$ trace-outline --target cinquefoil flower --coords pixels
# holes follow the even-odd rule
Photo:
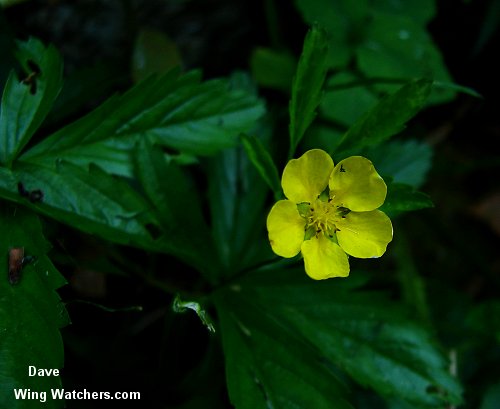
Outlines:
[[[279,200],[272,208],[266,220],[270,243],[274,252],[282,257],[291,258],[301,252],[304,259],[306,273],[312,278],[317,280],[335,277],[345,277],[349,275],[348,255],[359,258],[371,258],[383,255],[389,242],[392,240],[393,232],[391,221],[382,211],[377,210],[384,202],[387,191],[386,184],[376,171],[370,160],[360,156],[353,156],[340,161],[335,167],[331,157],[324,150],[314,149],[306,152],[300,158],[289,161],[283,172],[281,184],[287,200]]]

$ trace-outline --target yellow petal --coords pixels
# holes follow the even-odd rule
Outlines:
[[[349,275],[349,267],[348,258],[345,252],[335,243],[328,239],[321,233],[319,236],[303,242],[301,249],[304,260],[306,273],[313,279],[318,280],[336,277],[345,277]]]
[[[338,242],[344,251],[350,255],[359,258],[366,258],[379,257],[385,253],[388,243],[392,240],[393,234],[393,230],[391,220],[381,211],[376,210],[368,212],[351,212],[335,225],[339,229],[336,234]]]
[[[328,185],[329,178],[334,166],[333,160],[325,151],[318,149],[314,149],[306,152],[299,158],[290,160],[283,171],[282,180],[282,187],[286,197],[295,203],[310,202],[314,201],[317,197]]]
[[[296,204],[288,200],[279,200],[272,208],[267,218],[267,226],[269,239],[272,249],[278,255],[287,258],[293,257],[299,253],[301,245],[304,239],[306,221],[299,215]]]
[[[381,206],[385,199],[387,192],[386,184],[376,171],[371,161],[361,156],[352,156],[341,161],[336,165],[331,175],[329,183],[330,191],[330,197],[333,198],[335,204],[342,206],[354,211],[371,211]]]

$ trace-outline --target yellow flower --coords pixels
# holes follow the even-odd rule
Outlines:
[[[385,253],[388,243],[392,240],[393,232],[391,221],[382,211],[377,210],[384,202],[387,191],[386,184],[376,171],[370,160],[360,156],[353,156],[340,161],[335,167],[331,157],[324,150],[314,149],[306,152],[300,158],[289,161],[283,172],[281,184],[287,200],[279,200],[272,208],[266,220],[270,243],[274,252],[282,257],[291,258],[301,252],[304,259],[306,273],[312,278],[317,280],[335,277],[345,277],[349,275],[348,255],[359,258],[368,258],[379,257]]]

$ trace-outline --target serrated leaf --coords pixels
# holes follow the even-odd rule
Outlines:
[[[431,90],[432,84],[432,80],[421,79],[410,82],[402,87],[396,92],[383,98],[377,105],[370,110],[351,127],[344,135],[336,149],[337,152],[353,149],[359,150],[365,147],[379,144],[402,130],[406,122],[419,112],[423,107]]]
[[[175,254],[179,256],[190,264],[195,265],[201,271],[216,271],[218,266],[215,254],[215,248],[212,236],[202,214],[201,199],[197,193],[198,189],[181,168],[173,161],[167,162],[162,151],[150,145],[147,141],[143,141],[138,147],[136,157],[137,176],[151,204],[151,211],[159,223],[160,230],[169,240],[172,246],[176,248]],[[213,276],[208,278],[213,280]]]
[[[36,392],[44,392],[50,396],[50,389],[61,388],[61,380],[58,376],[32,377],[28,376],[28,366],[39,368],[61,369],[63,365],[63,344],[59,329],[69,323],[66,311],[55,289],[65,284],[65,280],[54,267],[46,254],[50,246],[43,236],[39,219],[32,213],[19,207],[8,205],[3,202],[0,206],[0,277],[0,321],[2,334],[0,338],[0,407],[16,409],[37,408],[41,405],[39,400],[15,400],[14,389],[26,388]],[[24,247],[25,256],[34,256],[35,260],[21,269],[19,283],[10,285],[7,275],[9,248]],[[53,409],[64,407],[64,401],[48,399],[43,406]]]
[[[215,263],[210,261],[214,258],[210,242],[204,241],[200,244],[201,239],[196,239],[196,232],[189,232],[190,236],[184,238],[200,245],[197,249],[197,253],[193,253],[193,245],[179,245],[179,239],[172,230],[164,231],[160,228],[160,222],[144,198],[138,193],[123,179],[108,174],[98,167],[92,166],[87,170],[66,162],[58,162],[53,168],[18,161],[13,171],[0,167],[0,197],[20,203],[56,220],[87,233],[94,234],[115,243],[131,245],[151,251],[164,252],[179,257],[188,264],[209,275]],[[39,191],[40,200],[32,200],[19,192],[19,182],[26,193]],[[198,227],[202,229],[201,223]]]
[[[47,115],[62,86],[62,62],[58,53],[52,45],[46,47],[37,39],[31,38],[26,42],[17,42],[18,49],[17,57],[23,70],[22,77],[18,79],[14,71],[11,72],[4,89],[0,110],[0,163],[10,167],[11,164],[28,142]]]
[[[142,247],[151,245],[152,237],[144,225],[155,222],[147,212],[148,207],[143,198],[129,187],[126,182],[108,174],[93,165],[88,171],[66,162],[61,162],[52,168],[39,166],[27,163],[17,162],[14,170],[10,171],[4,169],[0,181],[0,196],[21,203],[61,222],[89,233],[97,234],[106,239],[123,244],[133,243]],[[30,200],[29,193],[38,190],[37,200]],[[25,193],[20,192],[20,186]]]
[[[321,100],[323,83],[324,83],[327,69],[327,58],[328,42],[326,32],[316,24],[309,31],[306,36],[302,52],[292,86],[292,94],[289,107],[290,119],[289,131],[290,135],[290,152],[289,156],[292,157],[298,144],[309,126],[312,122],[316,115],[316,110]]]
[[[230,276],[237,274],[244,269],[273,257],[270,247],[266,241],[262,239],[265,229],[265,218],[261,216],[265,211],[265,203],[268,192],[265,182],[250,161],[242,146],[225,150],[207,161],[208,193],[211,221],[212,233],[222,267],[219,271],[219,279],[226,279]],[[272,136],[273,125],[269,116],[265,116],[258,121],[250,132],[266,144]],[[232,87],[242,89],[249,93],[256,93],[255,85],[251,82],[249,76],[241,73],[236,73],[231,76]]]
[[[353,408],[346,399],[347,391],[342,383],[328,370],[315,350],[308,345],[297,340],[295,334],[285,328],[270,314],[261,310],[249,299],[241,296],[237,287],[233,289],[220,292],[215,299],[219,318],[226,365],[226,375],[230,399],[237,409],[285,409],[289,408],[304,409],[348,409]]]
[[[246,152],[250,160],[269,187],[274,192],[275,198],[280,198],[282,189],[280,180],[276,166],[270,154],[260,140],[255,137],[247,135],[242,135],[242,142]]]
[[[429,333],[420,326],[410,320],[405,308],[400,304],[389,300],[384,294],[359,289],[353,290],[346,281],[333,280],[317,282],[309,280],[301,268],[285,270],[267,269],[253,272],[239,281],[232,283],[232,288],[238,295],[238,303],[250,301],[259,308],[254,314],[254,321],[271,319],[295,337],[319,352],[321,361],[331,368],[340,368],[351,376],[358,383],[373,389],[384,397],[395,397],[417,406],[438,407],[461,403],[461,388],[457,380],[449,374],[446,360]],[[240,308],[248,309],[246,304]]]
[[[130,177],[133,173],[132,151],[140,139],[147,138],[151,143],[167,147],[187,154],[200,155],[210,155],[226,147],[233,146],[237,143],[239,133],[247,131],[264,112],[263,104],[251,93],[242,89],[232,89],[229,82],[223,79],[200,82],[199,72],[192,72],[179,77],[178,72],[172,71],[160,77],[151,77],[132,88],[122,96],[114,96],[88,115],[55,133],[23,155],[23,160],[43,164],[50,164],[59,159],[80,164],[94,163],[106,169],[112,169],[118,174]]]
[[[406,184],[390,182],[391,181],[387,180],[388,191],[386,199],[384,203],[379,209],[383,211],[390,217],[394,217],[401,213],[416,210],[435,207],[429,196],[416,190],[411,186]]]

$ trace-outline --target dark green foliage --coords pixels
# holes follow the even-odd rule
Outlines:
[[[234,13],[249,11],[238,3],[205,4],[181,1],[155,8],[148,27],[141,26],[150,3],[118,2],[127,36],[105,45],[122,59],[69,63],[63,84],[62,59],[55,47],[34,38],[16,42],[0,28],[0,43],[9,49],[0,63],[3,91],[0,113],[0,408],[40,408],[39,400],[14,400],[14,387],[42,391],[61,388],[74,389],[144,390],[139,407],[269,409],[427,409],[496,407],[500,389],[498,381],[499,349],[498,257],[487,249],[495,249],[498,155],[492,153],[471,163],[454,151],[464,147],[487,151],[478,133],[466,129],[467,143],[452,138],[479,92],[453,82],[434,38],[436,16],[447,15],[443,4],[433,1],[295,0],[282,9],[278,2],[265,1],[266,22],[250,13],[231,27],[224,25]],[[272,253],[265,225],[272,203],[284,198],[280,179],[286,161],[314,148],[328,150],[336,163],[352,154],[368,157],[387,184],[387,197],[380,209],[393,219],[394,238],[381,259],[361,260],[350,257],[350,277],[316,282],[305,275],[301,255],[285,260]],[[22,7],[43,7],[32,2],[17,6],[2,1],[1,24],[26,12]],[[18,268],[19,283],[8,274],[11,249],[23,247],[26,260]],[[61,377],[27,377],[28,364],[50,369],[67,367]],[[494,33],[495,19],[490,16],[474,43],[481,50]],[[99,311],[75,310],[75,325],[60,333],[69,320],[63,301]],[[68,407],[94,408],[96,401],[67,402]],[[47,399],[46,408],[62,408],[65,402]],[[103,28],[99,40],[108,39],[112,26]],[[79,287],[86,276],[93,277],[88,288]],[[92,330],[79,328],[86,317]],[[98,314],[110,314],[94,327]],[[57,293],[66,281],[60,270],[72,285]],[[463,54],[457,62],[473,65]],[[190,68],[203,65],[205,75]],[[59,9],[56,1],[44,10]],[[19,64],[12,67],[9,51]],[[443,106],[460,92],[460,99]],[[80,26],[76,37],[86,34]]]
[[[278,172],[270,154],[260,140],[254,137],[246,135],[242,135],[242,143],[249,158],[260,174],[274,193],[276,198],[279,198],[281,194],[281,184]]]
[[[59,54],[53,46],[45,47],[39,40],[31,38],[27,43],[19,42],[17,55],[22,71],[18,76],[13,70],[10,74],[4,89],[0,111],[0,135],[3,135],[0,141],[0,164],[10,167],[13,161],[28,142],[47,115],[62,86],[62,64]]]
[[[224,341],[229,354],[226,363],[228,383],[233,402],[239,407],[264,407],[262,401],[269,400],[268,406],[279,408],[290,407],[286,400],[288,392],[295,395],[292,401],[302,407],[307,407],[306,401],[322,396],[323,381],[328,378],[330,401],[343,408],[345,391],[337,386],[333,373],[307,378],[312,366],[318,374],[327,369],[341,368],[361,384],[373,388],[385,396],[396,396],[421,407],[438,407],[448,402],[455,404],[460,402],[461,390],[459,384],[447,371],[447,364],[427,332],[409,320],[402,306],[389,301],[383,294],[363,291],[333,280],[324,283],[311,281],[299,270],[266,269],[260,272],[255,271],[242,281],[234,282],[215,299],[221,317]],[[275,383],[274,373],[282,366],[301,384],[281,391]],[[237,360],[233,349],[240,343],[244,355]],[[326,407],[324,401],[318,401],[317,407]],[[289,380],[287,386],[293,385]]]
[[[55,268],[47,255],[50,246],[43,236],[40,221],[34,213],[4,203],[0,205],[0,230],[2,234],[0,238],[0,274],[0,318],[2,333],[0,340],[0,406],[7,408],[38,408],[41,401],[14,400],[14,389],[27,388],[37,392],[45,392],[50,396],[50,388],[61,388],[61,378],[52,376],[40,377],[28,376],[28,365],[43,368],[60,369],[64,366],[62,337],[58,329],[70,323],[65,308],[56,290],[65,284],[65,280]],[[24,255],[34,258],[19,271],[19,283],[12,285],[7,279],[7,271],[9,250],[15,248],[24,248]],[[62,408],[65,402],[49,398],[46,404],[46,408]]]
[[[131,153],[140,139],[147,139],[152,143],[161,145],[183,153],[207,155],[236,144],[238,134],[248,129],[263,113],[262,103],[254,96],[239,90],[231,90],[226,80],[215,80],[201,83],[199,73],[195,72],[180,76],[176,70],[158,77],[150,77],[133,88],[122,96],[113,96],[97,109],[78,121],[58,131],[24,154],[21,160],[39,163],[45,165],[53,163],[57,159],[63,159],[79,165],[98,164],[110,172],[131,177]]]
[[[419,112],[425,104],[431,89],[432,81],[421,79],[422,80],[413,81],[402,87],[395,93],[385,97],[362,117],[346,132],[336,148],[336,152],[355,149],[361,149],[366,147],[380,144],[403,129],[406,122]]]
[[[403,212],[433,207],[433,204],[429,196],[421,192],[416,191],[414,188],[406,184],[396,183],[388,183],[388,192],[386,200],[380,209],[382,210],[391,217],[393,217]]]
[[[321,100],[323,84],[325,80],[327,68],[327,55],[328,45],[326,32],[319,25],[314,25],[306,36],[301,57],[298,64],[292,87],[292,94],[289,107],[290,117],[289,133],[290,133],[290,156],[292,156],[297,146],[304,134],[316,115],[316,110]]]

